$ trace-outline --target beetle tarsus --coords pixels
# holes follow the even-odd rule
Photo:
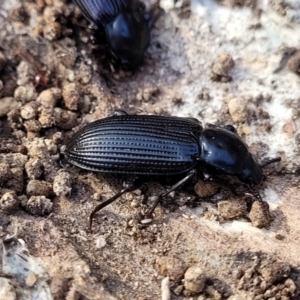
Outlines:
[[[141,178],[137,178],[131,182],[126,184],[126,187],[112,197],[96,206],[89,216],[88,226],[87,227],[87,231],[90,232],[92,231],[92,224],[95,214],[102,209],[116,200],[124,194],[135,190],[139,188],[141,184],[140,185],[139,179]]]

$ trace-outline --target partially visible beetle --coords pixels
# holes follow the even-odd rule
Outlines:
[[[86,19],[97,25],[103,26],[105,30],[110,51],[119,62],[124,69],[135,69],[142,61],[145,50],[149,44],[150,36],[149,28],[144,11],[146,6],[141,2],[137,0],[73,0],[74,2],[81,10]]]
[[[105,173],[118,174],[128,174],[135,175],[136,179],[111,198],[97,206],[90,215],[89,222],[89,229],[91,229],[93,217],[98,211],[118,198],[125,193],[137,189],[150,176],[161,176],[182,174],[182,179],[165,192],[160,195],[147,214],[151,214],[159,202],[171,192],[198,174],[206,181],[213,181],[221,186],[225,186],[236,192],[233,187],[219,179],[218,175],[230,175],[235,176],[242,182],[249,186],[249,193],[261,202],[266,218],[269,223],[269,214],[260,196],[257,188],[262,182],[264,178],[262,167],[274,162],[280,161],[280,157],[270,160],[263,165],[258,163],[249,150],[247,146],[238,135],[234,127],[229,124],[223,128],[212,125],[203,128],[202,124],[196,119],[191,118],[169,117],[150,115],[129,115],[124,112],[120,112],[110,117],[98,120],[87,125],[77,132],[72,138],[66,149],[65,156],[68,162],[83,169]]]

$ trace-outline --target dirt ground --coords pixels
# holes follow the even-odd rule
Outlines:
[[[153,300],[210,299],[219,300],[300,299],[300,192],[299,188],[300,152],[300,109],[299,102],[300,76],[300,5],[298,1],[270,0],[220,0],[144,1],[152,16],[151,40],[142,65],[134,72],[126,72],[111,63],[104,32],[99,29],[96,44],[92,38],[95,34],[74,4],[65,0],[0,1],[0,230],[1,244],[0,299],[118,299]],[[95,205],[107,199],[121,189],[124,179],[84,171],[67,164],[63,158],[65,146],[75,132],[85,124],[110,115],[120,109],[132,114],[152,114],[194,117],[205,123],[234,125],[259,161],[280,155],[283,160],[265,168],[266,181],[260,190],[262,198],[268,203],[273,222],[266,227],[260,206],[248,197],[236,197],[228,191],[198,182],[190,185],[187,190],[172,193],[155,211],[153,219],[145,220],[142,215],[155,199],[167,186],[161,181],[149,181],[147,191],[139,190],[127,194],[98,213],[94,221],[92,234],[86,231],[88,216]],[[193,188],[199,197],[194,197]]]

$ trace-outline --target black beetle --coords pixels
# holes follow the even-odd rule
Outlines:
[[[206,181],[212,181],[237,193],[234,187],[219,179],[218,175],[230,175],[235,176],[242,182],[247,184],[251,195],[264,204],[256,187],[260,185],[264,178],[262,168],[267,165],[276,161],[280,161],[280,157],[270,160],[264,164],[259,164],[253,156],[246,145],[238,135],[234,127],[229,124],[223,128],[212,125],[203,128],[202,124],[196,119],[191,118],[169,117],[150,115],[129,115],[124,112],[118,112],[113,116],[95,121],[85,126],[73,136],[65,151],[66,160],[70,163],[83,169],[105,173],[118,174],[128,174],[135,175],[136,179],[114,196],[96,207],[90,215],[89,224],[89,230],[92,225],[92,220],[96,212],[114,201],[125,193],[139,188],[147,176],[161,176],[182,174],[182,179],[165,192],[160,195],[147,214],[151,214],[159,202],[167,195],[198,174]],[[268,223],[269,217],[266,207],[262,204]]]
[[[97,25],[103,26],[105,30],[110,51],[124,69],[135,69],[142,61],[145,49],[146,49],[149,43],[150,37],[149,27],[147,21],[146,14],[144,14],[145,6],[143,3],[137,0],[73,0],[74,2],[81,10],[86,19]]]

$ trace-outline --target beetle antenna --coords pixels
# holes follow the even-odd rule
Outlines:
[[[259,167],[263,168],[273,163],[281,161],[281,157],[276,157],[276,158],[268,160],[264,163],[259,165],[261,166]]]

